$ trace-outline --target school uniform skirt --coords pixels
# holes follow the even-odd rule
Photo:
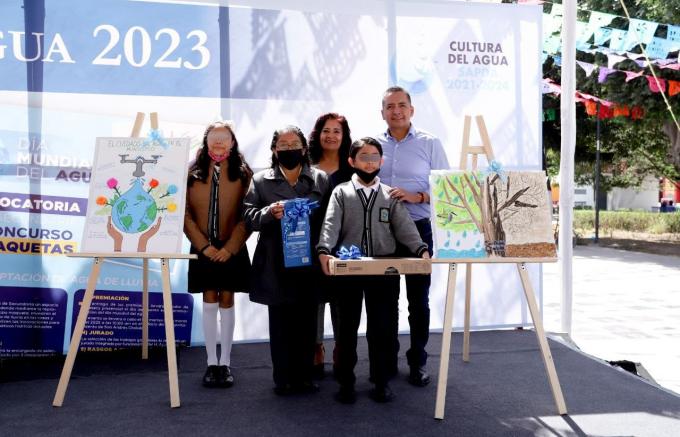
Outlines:
[[[188,279],[188,288],[190,293],[201,293],[207,290],[219,291],[242,292],[248,292],[250,288],[249,284],[251,265],[250,258],[246,246],[245,246],[236,254],[231,257],[225,262],[214,262],[202,254],[200,254],[192,245],[190,253],[198,255],[198,258],[189,260]]]

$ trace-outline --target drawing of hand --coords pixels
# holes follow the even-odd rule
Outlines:
[[[162,217],[159,217],[157,222],[153,225],[146,231],[140,236],[138,243],[137,252],[146,252],[146,247],[149,239],[151,239],[158,231],[161,225]]]
[[[122,247],[123,236],[115,227],[112,223],[111,215],[110,217],[109,215],[107,225],[107,232],[109,236],[113,239],[114,243],[114,252],[120,252]]]

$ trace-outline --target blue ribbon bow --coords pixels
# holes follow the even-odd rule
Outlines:
[[[344,245],[340,247],[336,254],[340,260],[356,259],[360,259],[362,256],[361,250],[355,245],[351,245],[348,250]]]
[[[284,242],[287,242],[289,234],[295,232],[297,228],[299,217],[308,217],[312,210],[320,206],[318,201],[310,201],[306,198],[296,198],[286,202],[285,213],[283,218],[284,224]],[[293,207],[288,207],[288,202],[292,202]]]
[[[162,135],[161,131],[157,129],[152,129],[149,133],[147,139],[144,139],[143,146],[147,146],[157,142],[160,145],[165,149],[169,148],[169,144]]]
[[[505,183],[507,179],[507,175],[503,168],[502,164],[496,160],[492,160],[489,164],[488,169],[487,167],[486,172],[487,176],[493,173],[497,174],[501,180]]]

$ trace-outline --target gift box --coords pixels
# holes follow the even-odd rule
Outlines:
[[[431,260],[420,258],[380,258],[362,257],[358,259],[347,259],[331,258],[329,261],[329,268],[331,275],[395,275],[418,274],[431,274]]]
[[[297,198],[289,200],[284,203],[284,215],[281,220],[282,239],[283,243],[284,266],[287,268],[293,267],[308,266],[312,264],[311,255],[310,226],[309,216],[312,209],[318,207],[318,201],[311,202],[305,198]]]

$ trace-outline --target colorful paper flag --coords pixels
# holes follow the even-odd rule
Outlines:
[[[666,38],[669,40],[679,43],[680,43],[680,26],[668,25],[667,28],[667,34]]]
[[[562,24],[562,19],[561,15],[545,14],[544,12],[543,17],[543,35],[545,39],[556,33],[560,33]]]
[[[661,92],[665,92],[666,88],[666,80],[664,79],[656,78],[653,76],[645,76],[647,79],[650,90],[655,93]]]
[[[609,106],[601,105],[600,105],[599,109],[598,118],[603,119],[613,118],[613,108]]]
[[[593,64],[577,60],[576,63],[584,70],[586,77],[590,76],[597,66]]]
[[[624,44],[626,37],[627,33],[628,32],[620,29],[612,29],[610,36],[609,48],[613,50],[620,51],[624,51]]]
[[[636,106],[631,109],[631,119],[635,120],[643,118],[644,112],[643,108],[638,106]]]
[[[606,80],[608,75],[609,75],[615,72],[615,70],[605,67],[600,66],[599,69],[598,79],[598,83],[604,83]]]
[[[664,38],[660,38],[654,37],[651,41],[646,47],[645,50],[648,56],[648,57],[658,59],[665,59],[670,51],[672,42]]]
[[[639,43],[647,44],[652,41],[658,25],[658,23],[639,19],[630,19],[629,27],[624,44],[624,49],[628,51],[634,47]]]
[[[594,30],[594,44],[600,46],[604,45],[610,38],[613,29],[604,27],[603,28],[599,28]]]
[[[600,28],[607,26],[611,23],[616,16],[611,14],[598,12],[596,11],[591,11],[588,23],[593,32]]]
[[[626,76],[625,82],[628,82],[634,79],[643,75],[644,73],[644,71],[634,72],[628,71],[624,71],[624,72]]]
[[[676,94],[680,93],[680,81],[670,80],[669,81],[669,96],[672,96]]]
[[[628,106],[629,105],[614,105],[613,112],[613,117],[626,116],[627,118],[630,114],[630,110]]]
[[[597,102],[589,100],[587,100],[584,102],[587,115],[591,116],[596,115],[597,111]]]
[[[561,49],[561,40],[560,36],[556,35],[552,35],[545,39],[544,38],[543,50],[548,53],[551,54],[559,53]]]

